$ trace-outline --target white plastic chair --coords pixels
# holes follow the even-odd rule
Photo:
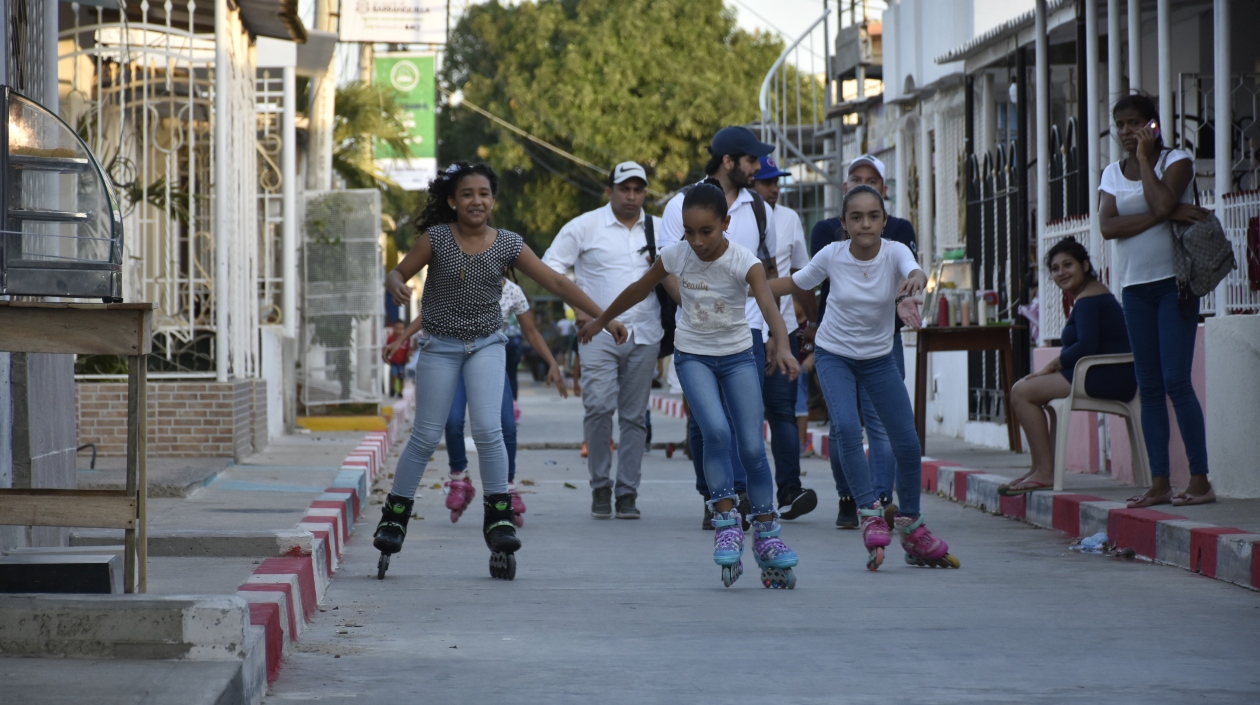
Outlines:
[[[1092,398],[1085,392],[1085,382],[1088,372],[1092,367],[1133,362],[1133,354],[1109,354],[1083,357],[1076,363],[1071,391],[1066,398],[1054,400],[1047,405],[1056,419],[1056,432],[1054,462],[1054,491],[1063,490],[1063,477],[1065,470],[1071,411],[1093,411],[1125,417],[1133,462],[1135,484],[1147,486],[1151,484],[1150,466],[1141,425],[1140,396],[1136,394],[1132,400],[1125,402]]]

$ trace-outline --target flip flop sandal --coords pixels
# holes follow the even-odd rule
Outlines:
[[[1053,487],[1053,483],[1045,483],[1028,480],[1022,480],[1011,484],[999,486],[998,491],[999,496],[1017,496],[1044,490],[1051,490]],[[1013,485],[1023,485],[1019,487],[1013,487]]]
[[[1126,505],[1127,509],[1145,508],[1153,506],[1171,503],[1173,498],[1171,490],[1163,495],[1152,497],[1145,495],[1137,495],[1126,500]]]
[[[1201,495],[1193,495],[1186,492],[1179,493],[1171,498],[1171,504],[1174,506],[1189,506],[1213,503],[1216,502],[1216,496],[1213,489],[1209,489],[1208,492]]]

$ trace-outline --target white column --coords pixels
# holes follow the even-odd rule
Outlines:
[[[44,90],[43,105],[55,114],[59,112],[58,46],[59,12],[60,3],[47,0],[43,3],[44,55]]]
[[[1160,116],[1160,122],[1164,146],[1175,147],[1175,128],[1173,95],[1174,91],[1171,67],[1171,33],[1170,0],[1157,0],[1157,23],[1158,93]]]
[[[283,71],[283,108],[281,124],[282,153],[281,157],[282,207],[284,218],[282,226],[282,316],[284,335],[289,338],[297,337],[297,319],[296,302],[298,285],[297,276],[297,189],[295,118],[297,109],[296,101],[295,70],[293,66],[284,66]]]
[[[1123,148],[1116,136],[1114,125],[1111,120],[1111,111],[1115,104],[1123,94],[1122,85],[1122,46],[1123,38],[1120,27],[1120,0],[1107,0],[1108,28],[1108,89],[1109,93],[1108,108],[1108,121],[1111,126],[1109,143],[1110,149],[1109,162],[1119,161],[1122,157]]]
[[[216,379],[220,382],[227,382],[230,359],[229,311],[230,305],[229,252],[230,244],[228,202],[230,195],[227,188],[231,157],[229,132],[232,128],[229,117],[230,90],[224,78],[232,71],[228,43],[228,0],[215,0],[215,77],[213,134],[214,138],[214,167],[212,177],[214,181],[213,227],[215,248],[215,287],[214,296],[216,332],[215,339],[216,363]]]
[[[1219,218],[1223,213],[1222,197],[1233,189],[1232,176],[1232,114],[1230,98],[1230,53],[1231,49],[1229,0],[1214,0],[1214,86],[1215,178],[1214,188],[1215,192],[1216,213]],[[1227,284],[1223,281],[1216,289],[1216,316],[1228,315],[1227,304]]]
[[[1050,205],[1049,170],[1050,158],[1049,132],[1050,126],[1049,103],[1049,84],[1048,42],[1046,10],[1047,0],[1035,0],[1035,88],[1037,168],[1036,173],[1037,187],[1036,198],[1037,218],[1036,227],[1037,243],[1043,242]]]
[[[947,187],[945,175],[947,167],[943,159],[943,151],[945,136],[945,120],[940,108],[933,112],[932,119],[934,138],[934,152],[932,156],[933,170],[932,186],[933,190],[933,221],[932,254],[934,258],[941,247],[940,242],[948,226],[945,218],[950,217],[957,218],[957,213],[947,213],[944,207],[939,208],[935,207],[942,204],[943,196]]]
[[[919,247],[920,262],[925,272],[930,272],[935,256],[935,245],[933,211],[933,193],[931,137],[932,120],[924,110],[924,105],[920,103],[919,135],[920,145],[918,157],[919,167]]]
[[[979,141],[980,148],[978,152],[982,155],[986,153],[992,155],[996,152],[997,142],[997,104],[995,88],[995,77],[993,73],[986,71],[983,75],[981,83],[981,123],[983,127],[983,138]]]
[[[909,217],[909,208],[908,195],[910,190],[907,182],[908,160],[908,153],[914,143],[915,136],[903,126],[897,133],[897,148],[895,153],[894,174],[896,181],[896,201],[894,205],[894,215],[904,219]]]
[[[1087,138],[1088,151],[1086,164],[1089,194],[1089,209],[1091,229],[1089,246],[1091,253],[1100,253],[1103,246],[1098,217],[1098,189],[1100,181],[1100,164],[1102,157],[1099,153],[1101,148],[1098,138],[1100,131],[1099,98],[1098,5],[1097,0],[1084,0],[1085,22],[1085,74],[1082,78],[1086,81],[1086,108],[1085,131]]]
[[[1128,14],[1129,66],[1129,90],[1140,90],[1142,85],[1142,74],[1141,17],[1140,9],[1141,0],[1128,0]]]

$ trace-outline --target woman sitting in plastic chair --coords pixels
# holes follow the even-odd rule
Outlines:
[[[1070,396],[1075,365],[1084,356],[1131,353],[1122,306],[1105,285],[1098,281],[1086,248],[1070,236],[1055,244],[1046,255],[1045,262],[1056,284],[1073,302],[1073,307],[1061,334],[1062,347],[1059,355],[1040,370],[1029,375],[1013,386],[1010,401],[1028,441],[1032,462],[1030,471],[1012,483],[999,487],[999,493],[1008,496],[1052,488],[1054,481],[1054,458],[1050,428],[1045,407],[1050,402]],[[1091,368],[1085,381],[1086,392],[1093,398],[1129,401],[1135,397],[1137,385],[1132,363]],[[1057,422],[1067,423],[1066,416]]]

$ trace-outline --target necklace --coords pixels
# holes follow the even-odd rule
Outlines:
[[[480,251],[470,256],[463,248],[459,246],[457,229],[459,227],[452,223],[454,227],[450,228],[457,248],[464,259],[461,265],[460,276],[461,280],[465,279],[467,268],[481,252]],[[478,244],[478,248],[483,248],[489,230],[484,230]]]

